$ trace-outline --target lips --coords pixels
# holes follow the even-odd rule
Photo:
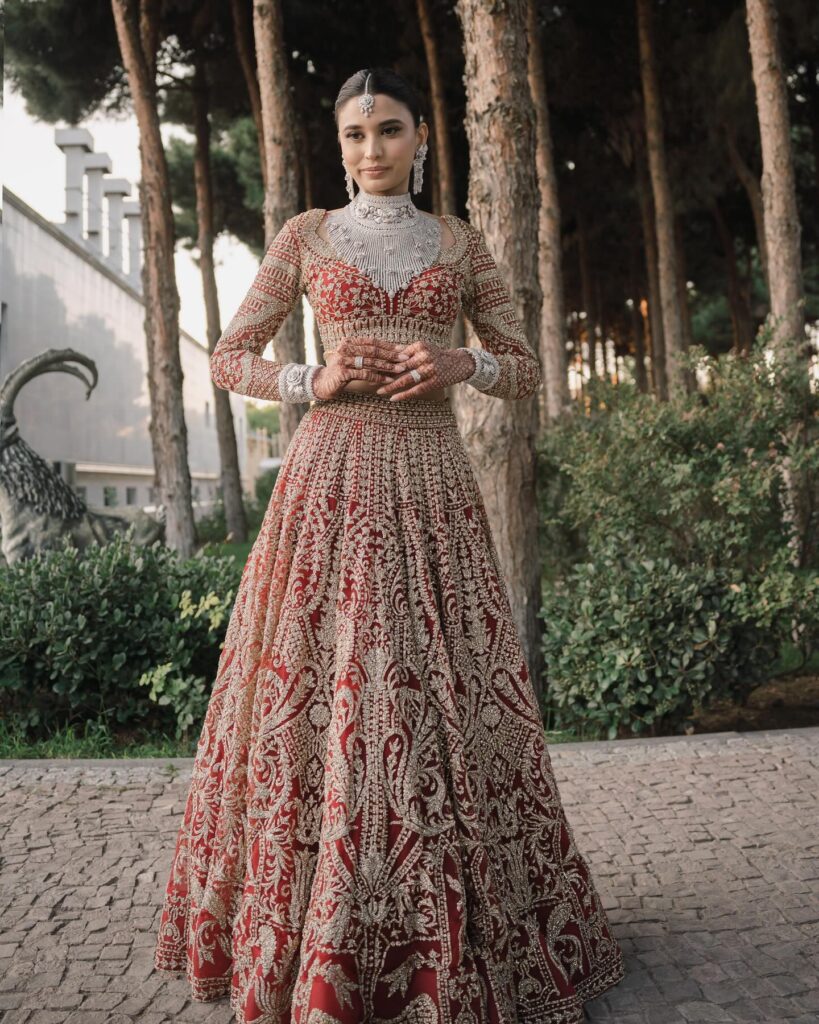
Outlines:
[[[384,167],[369,167],[362,170],[366,173],[373,173],[382,172],[388,169]]]

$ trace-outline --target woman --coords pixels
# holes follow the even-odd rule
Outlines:
[[[622,955],[564,814],[543,736],[543,728],[484,508],[448,399],[457,382],[502,399],[524,399],[537,391],[541,371],[481,233],[456,216],[435,217],[417,210],[408,190],[419,191],[428,130],[410,86],[386,68],[354,74],[342,87],[334,108],[351,203],[337,210],[312,209],[288,219],[266,252],[257,277],[211,357],[212,377],[221,388],[267,400],[313,402],[293,435],[240,583],[203,728],[162,912],[155,962],[158,969],[186,972],[195,1000],[208,1001],[228,993],[238,1021],[289,1024],[488,1022],[496,1024],[573,1024],[584,1019],[583,1005],[623,977]],[[315,313],[327,365],[270,362],[260,353],[304,292]],[[451,348],[450,335],[460,305],[474,326],[482,349]]]

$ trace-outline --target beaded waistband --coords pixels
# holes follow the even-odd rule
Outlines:
[[[410,398],[391,402],[389,398],[366,393],[344,392],[331,399],[314,401],[307,415],[336,415],[351,419],[390,425],[426,428],[457,427],[457,422],[450,400],[436,401],[420,398]]]
[[[323,350],[330,351],[338,346],[339,342],[348,338],[361,337],[374,337],[396,344],[408,344],[417,340],[425,340],[440,348],[451,348],[454,319],[450,324],[432,320],[424,320],[417,316],[395,314],[367,316],[319,323],[318,328]]]

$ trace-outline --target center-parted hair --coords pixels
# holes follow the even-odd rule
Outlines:
[[[381,67],[361,69],[348,78],[341,87],[334,105],[334,118],[338,126],[338,109],[351,98],[364,95],[367,76],[371,75],[368,85],[369,92],[373,94],[379,93],[387,95],[403,104],[410,110],[416,128],[423,119],[419,98],[413,86],[404,78],[392,69]]]

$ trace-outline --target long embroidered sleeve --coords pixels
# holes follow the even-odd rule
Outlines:
[[[254,280],[237,311],[222,333],[210,358],[211,379],[220,388],[258,399],[280,401],[305,400],[304,390],[289,386],[288,373],[295,381],[295,375],[311,376],[315,369],[301,364],[281,362],[264,358],[261,353],[299,300],[303,291],[302,256],[296,222],[300,214],[285,222],[267,250]]]
[[[463,312],[471,323],[483,348],[493,356],[498,368],[497,374],[490,373],[488,364],[476,377],[475,386],[488,395],[506,399],[521,399],[531,396],[541,384],[542,374],[539,358],[529,342],[515,311],[510,294],[481,233],[472,226],[473,237],[470,244],[467,275],[462,298]],[[492,384],[486,383],[496,377]]]

